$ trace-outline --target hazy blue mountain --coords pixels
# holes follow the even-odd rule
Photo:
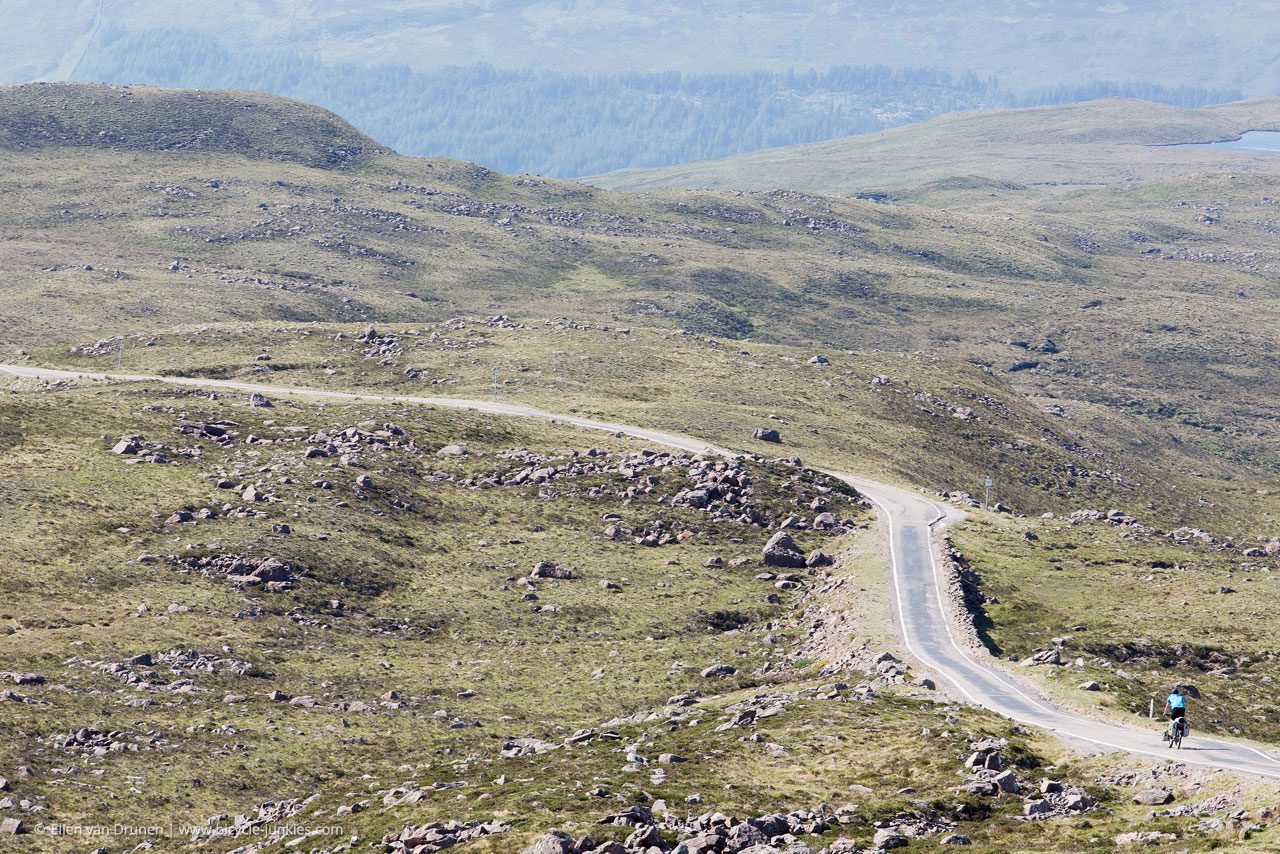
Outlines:
[[[407,154],[452,156],[505,171],[574,177],[631,167],[655,167],[869,132],[959,110],[1118,95],[1163,100],[1188,106],[1237,98],[1239,93],[1139,84],[1095,84],[1014,95],[1002,89],[994,79],[954,76],[937,68],[839,67],[820,72],[739,72],[735,73],[627,72],[608,75],[565,74],[541,70],[506,70],[483,64],[417,72],[403,65],[361,65],[325,62],[284,49],[238,50],[197,32],[155,29],[132,34],[111,26],[96,36],[97,50],[89,51],[74,73],[75,80],[150,83],[164,86],[255,89],[321,104],[343,115],[376,138]]]
[[[959,75],[997,76],[1016,91],[1099,79],[1239,89],[1249,96],[1275,94],[1280,75],[1273,50],[1280,27],[1280,4],[1274,0],[883,0],[719,0],[657,4],[647,0],[404,0],[378,4],[365,0],[215,0],[177,5],[169,0],[0,0],[0,78],[13,82],[41,75],[70,76],[96,31],[113,26],[131,32],[159,28],[182,28],[210,35],[242,52],[286,46],[325,60],[370,64],[395,60],[418,70],[483,63],[501,67],[607,74],[632,70],[718,72],[858,65],[931,66]]]
[[[547,0],[407,0],[390,5],[338,0],[264,0],[251,4],[212,2],[175,6],[150,0],[0,0],[0,83],[43,78],[185,87],[254,89],[317,103],[336,111],[379,140],[407,154],[452,156],[506,171],[572,177],[709,159],[875,131],[953,111],[1124,96],[1189,106],[1232,100],[1270,86],[1261,38],[1277,29],[1274,20],[1258,13],[1277,3],[1227,4],[1239,12],[1212,15],[1184,0],[1161,3],[977,2],[801,3],[788,0],[656,6],[623,0],[576,3]]]

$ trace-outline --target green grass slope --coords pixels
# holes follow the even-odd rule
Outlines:
[[[1093,404],[1065,404],[1057,398],[1026,399],[1002,376],[968,364],[918,354],[854,352],[751,343],[644,328],[578,327],[558,321],[474,318],[427,325],[378,325],[371,340],[364,325],[265,323],[178,328],[171,333],[124,339],[87,352],[52,348],[34,351],[37,363],[77,369],[209,378],[308,388],[507,400],[702,437],[725,447],[764,453],[784,453],[910,486],[980,495],[985,476],[996,479],[994,499],[1025,513],[1109,507],[1142,508],[1144,518],[1173,526],[1191,522],[1242,535],[1267,528],[1280,506],[1253,493],[1260,474],[1242,465],[1223,470],[1218,455],[1196,446],[1198,429],[1171,417],[1148,420]],[[780,430],[781,444],[760,443],[751,436],[762,425]]]
[[[1006,187],[961,191],[986,196],[994,210],[955,211],[783,191],[753,194],[673,190],[640,196],[538,178],[506,176],[455,161],[379,156],[332,169],[226,151],[50,145],[33,150],[1,152],[0,354],[21,360],[24,350],[46,360],[115,352],[114,336],[133,336],[131,348],[183,325],[252,323],[437,323],[454,316],[514,315],[522,319],[687,331],[736,341],[882,353],[922,352],[945,363],[968,362],[999,377],[1044,410],[1061,411],[1084,436],[1123,435],[1175,453],[1177,475],[1274,476],[1279,440],[1270,428],[1277,406],[1269,381],[1276,355],[1275,177],[1269,173],[1176,178],[1041,196]],[[121,93],[100,87],[32,87],[78,103],[73,111],[137,123],[139,107]],[[158,105],[198,98],[202,93],[156,93],[142,128],[172,120]],[[255,98],[223,94],[222,122],[232,124],[257,109]],[[275,125],[249,122],[247,131],[266,136]]]
[[[698,460],[649,454],[644,445],[541,424],[387,404],[319,404],[276,397],[267,408],[246,397],[132,385],[39,388],[19,382],[0,402],[0,594],[0,737],[0,816],[24,821],[6,851],[67,851],[146,841],[162,850],[229,851],[251,842],[282,848],[315,828],[306,850],[384,850],[379,839],[432,821],[493,822],[505,829],[463,847],[484,854],[519,851],[537,834],[561,827],[619,843],[633,831],[593,824],[630,806],[681,816],[717,810],[741,818],[829,806],[846,816],[802,837],[817,851],[845,837],[865,847],[884,826],[919,822],[928,841],[950,831],[971,837],[978,851],[1076,851],[1133,829],[1175,833],[1185,850],[1210,850],[1238,837],[1239,822],[1205,831],[1199,814],[1156,819],[1130,797],[1160,780],[1188,804],[1221,795],[1213,813],[1245,809],[1256,826],[1274,792],[1225,777],[1082,756],[988,714],[948,702],[910,679],[856,694],[853,685],[869,678],[856,664],[894,647],[877,532],[854,495],[788,462],[746,461],[739,495],[700,509],[669,500],[689,485]],[[970,744],[990,737],[1007,739],[1006,761],[1033,790],[1044,777],[1082,788],[1098,806],[1049,821],[1019,822],[1027,795],[980,796],[964,788]],[[812,516],[814,501],[852,524],[836,533],[797,529],[800,545],[842,555],[835,567],[797,570],[783,581],[761,575],[759,548],[783,516]],[[226,561],[259,562],[269,556],[288,570],[272,585],[238,579]],[[839,613],[837,646],[813,645],[814,615]],[[573,572],[565,579],[530,577],[537,562],[550,559]],[[720,511],[739,500],[761,515],[759,525]],[[1276,834],[1254,827],[1245,846],[1265,850]],[[650,530],[678,534],[660,546],[636,542]],[[769,714],[729,727],[743,704]],[[735,668],[723,679],[701,675],[716,664]],[[122,434],[138,453],[112,452]],[[514,478],[544,467],[552,476]]]

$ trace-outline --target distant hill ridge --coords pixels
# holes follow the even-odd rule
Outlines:
[[[1101,184],[1234,169],[1245,155],[1240,152],[1192,151],[1152,147],[1234,139],[1247,130],[1280,129],[1280,97],[1191,109],[1146,101],[1119,98],[1052,106],[953,113],[915,124],[824,142],[762,150],[739,156],[653,169],[623,170],[585,180],[610,189],[641,190],[681,187],[746,190],[794,189],[815,192],[855,194],[868,191],[907,191],[968,181],[1027,184]],[[1269,170],[1280,167],[1280,159],[1262,155],[1275,161],[1250,164]]]
[[[36,83],[0,88],[0,149],[31,151],[49,147],[86,146],[101,149],[156,151],[194,150],[237,154],[253,159],[289,161],[320,168],[338,168],[392,152],[328,110],[288,99],[249,91],[168,90],[150,87],[89,84]]]

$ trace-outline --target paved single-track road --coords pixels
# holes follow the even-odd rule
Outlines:
[[[855,486],[875,504],[887,529],[897,610],[903,638],[911,654],[950,683],[967,700],[1020,722],[1049,730],[1069,740],[1156,758],[1167,758],[1194,765],[1230,770],[1280,780],[1280,760],[1244,743],[1205,738],[1193,734],[1181,751],[1167,750],[1153,727],[1124,726],[1083,717],[1056,705],[955,638],[943,599],[943,582],[935,556],[934,528],[958,513],[910,491],[837,472],[827,472]],[[494,401],[347,392],[278,386],[222,380],[63,371],[18,365],[0,365],[0,371],[20,377],[55,381],[81,379],[150,382],[286,396],[359,401],[391,402],[473,410],[504,416],[536,418],[588,429],[628,435],[645,441],[694,453],[710,452],[725,455],[737,453],[694,438],[638,427],[551,413],[530,406]]]

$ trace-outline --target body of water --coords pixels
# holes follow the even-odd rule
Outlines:
[[[1222,142],[1181,144],[1171,147],[1190,148],[1199,148],[1230,149],[1246,151],[1256,151],[1280,154],[1280,131],[1247,131],[1240,139]]]

